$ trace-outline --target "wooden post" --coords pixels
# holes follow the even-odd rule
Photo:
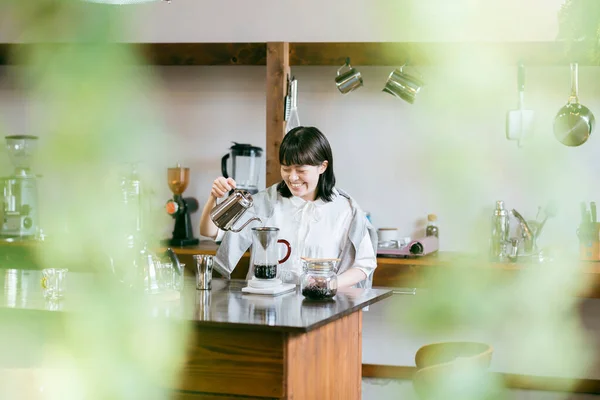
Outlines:
[[[266,182],[267,188],[281,180],[279,160],[279,147],[285,133],[284,106],[284,100],[287,93],[287,79],[289,72],[289,43],[285,42],[267,42],[267,56],[266,103]]]

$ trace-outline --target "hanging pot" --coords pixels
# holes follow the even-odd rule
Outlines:
[[[567,146],[574,147],[579,146],[586,142],[591,134],[595,125],[595,118],[592,112],[586,107],[578,102],[578,63],[571,63],[571,95],[567,104],[560,109],[554,120],[554,135],[560,142]]]

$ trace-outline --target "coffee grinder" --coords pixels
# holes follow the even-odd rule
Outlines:
[[[3,216],[1,220],[0,235],[5,238],[11,237],[34,238],[38,225],[37,178],[30,170],[30,165],[32,154],[37,144],[38,137],[27,135],[14,135],[5,137],[9,157],[15,169],[12,176],[0,178],[0,183],[3,188]]]
[[[173,198],[168,201],[166,205],[166,212],[175,219],[175,223],[172,238],[167,240],[167,245],[180,246],[195,245],[199,243],[199,239],[193,237],[193,231],[190,216],[190,214],[197,211],[199,207],[198,201],[192,197],[183,198],[182,194],[186,189],[189,183],[189,168],[183,168],[179,164],[174,168],[168,168],[168,185],[173,194]]]

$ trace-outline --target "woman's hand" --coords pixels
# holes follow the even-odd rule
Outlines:
[[[353,267],[338,275],[338,288],[347,287],[352,286],[361,281],[367,278],[367,275],[360,269],[356,267]]]
[[[222,197],[228,193],[228,192],[236,187],[236,182],[231,178],[218,177],[213,183],[211,190],[211,194],[203,209],[200,221],[200,234],[215,239],[218,233],[218,229],[210,217],[211,210],[215,207],[217,199]]]
[[[217,199],[225,196],[231,190],[236,188],[236,184],[235,180],[231,178],[220,177],[215,179],[212,186],[211,192],[211,196]]]

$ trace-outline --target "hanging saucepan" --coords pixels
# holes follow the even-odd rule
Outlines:
[[[554,135],[564,145],[573,147],[581,145],[587,141],[592,132],[595,125],[595,118],[592,112],[586,107],[578,102],[578,63],[571,63],[571,95],[567,104],[560,109],[554,120]]]

